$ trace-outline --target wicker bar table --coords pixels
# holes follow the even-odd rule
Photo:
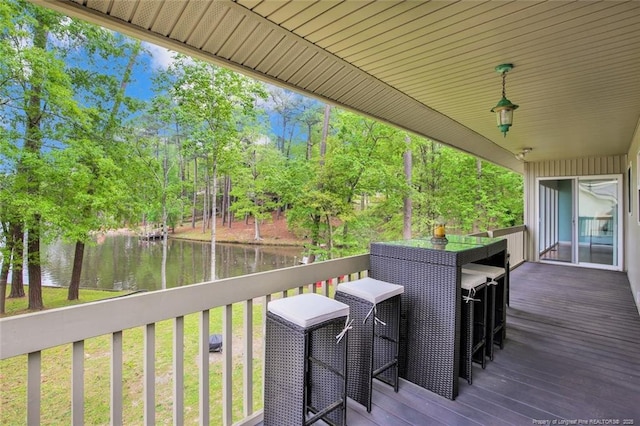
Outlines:
[[[503,267],[507,260],[507,244],[505,239],[448,235],[448,245],[433,245],[429,239],[419,239],[372,243],[370,247],[370,276],[375,279],[405,286],[405,290],[402,296],[402,304],[399,367],[400,376],[414,383],[449,399],[454,399],[458,394],[461,328],[461,266],[471,262],[491,263]]]

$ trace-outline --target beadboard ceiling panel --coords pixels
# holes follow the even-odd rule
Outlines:
[[[234,0],[207,1],[201,0],[63,0],[59,1],[33,0],[33,2],[235,70],[369,116],[460,149],[521,173],[524,165],[512,155],[527,146],[534,149],[526,158],[532,161],[619,155],[627,153],[640,116],[640,1],[444,1]],[[505,139],[496,127],[494,115],[489,111],[501,97],[501,78],[493,69],[500,63],[514,63],[514,68],[507,76],[507,97],[521,107],[514,113],[514,124]]]

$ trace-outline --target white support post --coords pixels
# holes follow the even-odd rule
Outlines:
[[[247,417],[253,413],[253,299],[245,300],[244,319],[244,330],[245,342],[243,366],[244,379],[243,396],[243,412],[245,417]]]
[[[84,425],[84,340],[73,342],[72,351],[72,408],[71,412],[72,418],[72,425],[76,426],[80,426]]]
[[[28,353],[27,394],[28,399],[27,404],[27,425],[40,425],[41,386],[41,352],[39,351]]]
[[[265,377],[265,373],[266,367],[265,369],[266,351],[266,341],[267,337],[266,328],[268,307],[268,303],[271,301],[272,297],[271,295],[267,295],[263,297],[262,320],[263,337],[262,360],[263,365],[262,366],[262,377],[263,389],[264,389]]]
[[[222,402],[223,408],[223,426],[229,426],[232,424],[232,419],[233,387],[232,377],[233,373],[232,342],[232,313],[233,305],[229,304],[224,306],[223,311],[223,363],[222,386],[223,398]]]
[[[174,403],[173,404],[173,418],[174,426],[182,426],[184,423],[184,316],[179,316],[174,319],[173,362],[173,373],[174,377],[173,390]]]
[[[122,370],[123,352],[122,339],[123,335],[122,331],[112,333],[111,375],[111,425],[123,425],[122,416],[123,407],[122,400],[122,393],[123,375]]]
[[[144,336],[144,421],[145,425],[151,426],[155,425],[155,323],[146,324]]]
[[[209,426],[210,422],[209,393],[209,321],[210,313],[209,309],[201,312],[200,319],[200,348],[199,352],[200,364],[199,391],[200,396],[199,400],[200,422],[200,426]]]

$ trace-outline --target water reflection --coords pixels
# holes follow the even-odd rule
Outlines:
[[[102,239],[96,245],[86,245],[81,278],[81,287],[86,288],[126,290],[157,290],[161,288],[162,243],[158,241],[143,241],[134,236],[126,235],[113,235]],[[295,265],[301,256],[302,248],[227,244],[216,244],[216,279],[224,278],[271,270]],[[207,243],[169,239],[167,254],[167,288],[177,287],[210,280],[210,245]],[[68,286],[73,264],[74,245],[59,242],[43,247],[43,285]]]

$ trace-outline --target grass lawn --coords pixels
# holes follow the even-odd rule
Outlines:
[[[71,424],[71,344],[49,349],[42,351],[41,425]],[[110,383],[111,335],[87,339],[84,344],[85,425],[110,424]],[[143,327],[123,331],[123,423],[133,425],[143,424],[144,393],[143,357],[144,353]],[[156,323],[155,330],[156,347],[155,356],[155,387],[156,424],[172,424],[173,396],[173,319]],[[26,401],[27,355],[0,361],[0,425],[26,425]],[[198,382],[199,361],[198,356],[199,313],[184,317],[184,378],[185,424],[197,424],[199,399]],[[243,306],[237,303],[233,308],[233,416],[234,422],[242,418],[242,392]],[[254,408],[262,407],[262,348],[263,342],[262,303],[253,303],[253,350]],[[210,399],[211,425],[222,424],[222,354],[210,352]],[[44,304],[49,308],[66,306],[66,289],[43,289]],[[81,303],[110,297],[119,296],[118,292],[80,290]],[[222,307],[210,310],[210,334],[222,333]],[[14,314],[25,313],[26,299],[8,300],[7,311]]]
[[[50,309],[75,305],[105,299],[122,296],[131,293],[130,291],[109,291],[85,289],[81,289],[79,295],[80,300],[71,301],[67,301],[68,289],[59,287],[43,287],[42,292],[43,302],[46,309]],[[4,317],[28,313],[32,312],[27,309],[28,305],[28,286],[25,286],[25,297],[19,298],[7,298],[5,309],[6,313],[0,316]],[[8,284],[7,289],[8,296],[10,289]]]

